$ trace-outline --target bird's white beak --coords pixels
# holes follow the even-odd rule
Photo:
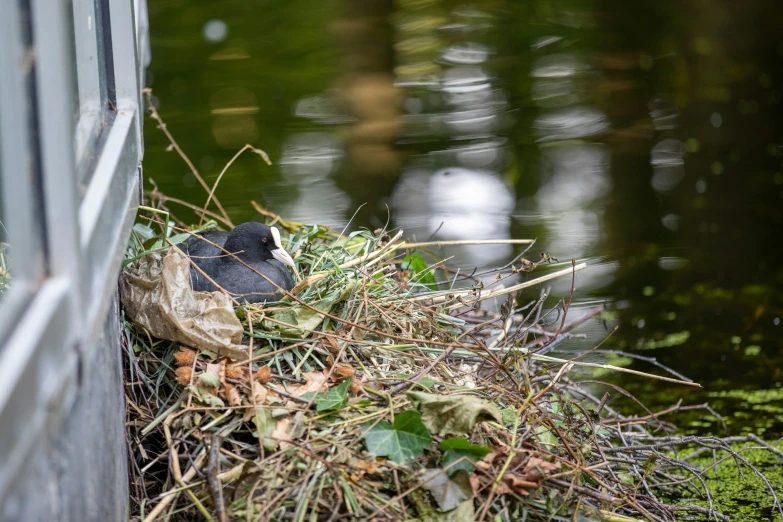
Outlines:
[[[295,269],[295,264],[292,258],[288,252],[282,248],[277,248],[271,251],[272,256],[277,260],[283,264],[291,267]]]
[[[274,258],[283,264],[292,267],[296,273],[296,270],[295,264],[290,254],[282,247],[279,230],[275,227],[270,227],[275,247],[271,252]]]

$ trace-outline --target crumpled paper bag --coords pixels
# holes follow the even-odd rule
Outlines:
[[[235,314],[231,297],[220,292],[193,292],[190,282],[190,264],[187,257],[175,249],[171,249],[167,252],[156,252],[145,256],[123,270],[120,279],[121,300],[128,318],[157,338],[176,341],[193,348],[208,350],[235,360],[247,358],[247,349],[241,343],[244,329]]]

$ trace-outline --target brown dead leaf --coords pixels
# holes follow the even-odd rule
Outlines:
[[[497,487],[496,494],[501,495],[511,493],[527,496],[531,491],[540,488],[547,475],[560,469],[560,462],[550,462],[535,456],[530,451],[522,451],[515,454],[510,464],[509,469],[503,476]],[[501,471],[502,467],[506,461],[508,449],[496,446],[491,453],[487,454],[479,461],[475,463],[475,469],[483,474],[474,474],[485,487],[490,485]],[[475,492],[477,487],[473,478],[471,483]]]
[[[315,393],[327,391],[328,387],[326,384],[327,379],[325,374],[321,372],[305,372],[301,375],[307,383],[299,385],[294,385],[289,388],[289,393],[297,396],[301,396],[309,392],[315,392]]]
[[[242,402],[240,394],[236,387],[230,384],[224,384],[225,396],[231,406],[240,406]]]
[[[339,353],[339,348],[338,341],[332,337],[324,337],[322,340],[323,344],[333,357],[337,357]]]
[[[336,363],[332,369],[332,378],[337,382],[341,382],[345,380],[354,376],[355,372],[354,368],[350,364],[346,363]]]
[[[512,492],[511,488],[507,485],[505,481],[501,480],[500,483],[499,481],[495,490],[496,495],[500,496],[509,494]],[[486,485],[489,486],[491,485],[491,482]]]
[[[292,440],[289,430],[292,420],[289,416],[279,420],[275,428],[270,435],[270,438],[277,440],[280,444],[281,450],[286,450],[292,446],[286,442]]]
[[[367,459],[361,459],[349,458],[349,465],[353,466],[353,471],[350,475],[350,477],[353,481],[358,483],[363,479],[365,475],[375,475],[379,473],[379,461],[373,458]]]
[[[184,346],[180,346],[179,350],[173,354],[176,362],[176,365],[181,367],[186,366],[192,366],[196,358],[196,352],[189,348]]]
[[[514,473],[507,473],[502,477],[502,482],[511,490],[512,490],[518,494],[525,496],[529,495],[530,491],[536,489],[541,486],[541,481],[532,481],[526,480]]]
[[[230,366],[225,368],[225,377],[229,379],[233,379],[235,380],[242,379],[246,378],[247,371],[243,368],[238,366]]]
[[[267,384],[271,379],[271,366],[263,366],[257,371],[256,378],[261,384]]]
[[[253,397],[255,401],[256,405],[260,405],[265,402],[268,394],[267,388],[257,381],[252,382],[252,389]]]
[[[477,496],[480,491],[481,485],[481,481],[479,477],[476,473],[472,473],[470,477],[470,482],[472,490],[474,494],[475,497],[476,494]]]
[[[285,450],[294,446],[288,442],[301,437],[305,431],[305,416],[303,412],[298,412],[292,417],[286,417],[279,420],[275,429],[269,436],[276,439],[280,442],[280,449]]]
[[[269,390],[258,381],[252,381],[252,392],[253,396],[249,398],[251,401],[255,400],[255,406],[258,407],[263,405],[267,402],[267,398],[269,395]],[[243,422],[248,422],[254,415],[254,408],[246,408],[243,418]]]
[[[189,385],[191,380],[192,374],[192,367],[185,366],[178,368],[175,372],[177,381],[180,385],[185,386]]]
[[[349,390],[349,394],[355,395],[363,391],[363,384],[357,380],[355,378],[351,383]]]
[[[225,384],[226,372],[226,360],[224,359],[218,363],[218,376],[221,383],[221,384]]]

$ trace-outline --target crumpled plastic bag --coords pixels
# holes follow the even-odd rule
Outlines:
[[[231,297],[220,292],[193,292],[190,282],[190,264],[187,257],[175,249],[171,249],[167,252],[156,252],[145,256],[124,269],[120,277],[120,290],[122,304],[129,319],[158,338],[179,342],[190,347],[212,351],[219,356],[226,356],[234,360],[247,358],[247,349],[240,344],[243,336],[243,327],[235,314]]]

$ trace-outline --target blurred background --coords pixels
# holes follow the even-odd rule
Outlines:
[[[688,405],[707,401],[728,420],[730,433],[754,432],[769,438],[783,434],[783,98],[783,3],[691,0],[559,0],[478,0],[466,2],[443,0],[156,0],[149,8],[153,61],[146,77],[156,106],[180,144],[210,185],[233,155],[247,142],[269,153],[271,168],[254,154],[242,155],[231,167],[216,193],[235,223],[256,218],[250,199],[289,219],[341,227],[400,227],[417,239],[538,238],[528,257],[535,262],[543,250],[560,261],[552,267],[568,267],[572,258],[590,263],[578,276],[571,320],[603,303],[608,311],[579,329],[588,339],[567,349],[589,349],[620,325],[602,347],[654,358],[705,385],[702,391],[615,373],[584,377],[607,380],[628,390],[654,410],[672,405],[681,397]],[[167,195],[202,205],[207,195],[149,117],[146,122],[145,177]],[[465,269],[502,266],[522,251],[508,246],[470,247],[443,252]],[[714,418],[697,411],[677,420],[685,430],[722,432]],[[660,372],[647,362],[602,353],[601,359],[648,372]],[[551,302],[570,293],[570,280],[554,284]],[[612,390],[612,399],[643,413],[630,399]],[[175,215],[186,222],[197,221],[191,212],[174,206]],[[539,297],[533,288],[520,302]]]

